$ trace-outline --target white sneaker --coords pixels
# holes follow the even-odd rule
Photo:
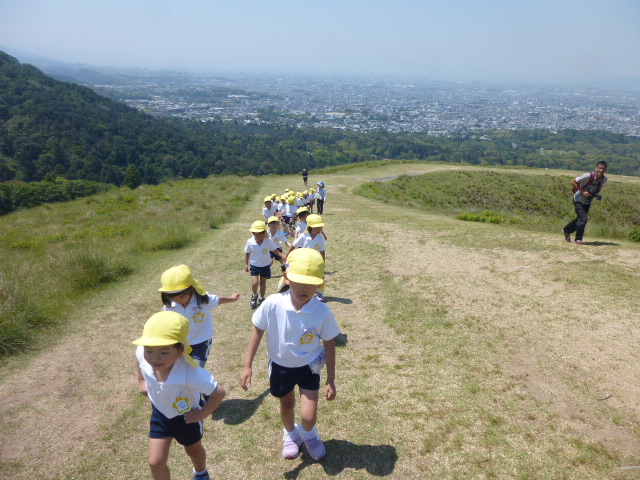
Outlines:
[[[283,429],[283,437],[284,443],[282,453],[282,457],[286,459],[294,459],[298,457],[300,453],[301,440],[298,432],[299,431],[297,424],[293,432],[289,432],[285,429]]]
[[[300,428],[300,435],[303,442],[305,446],[307,451],[312,458],[317,461],[321,460],[326,454],[326,450],[324,445],[318,433],[317,427],[313,426],[315,427],[309,432],[305,431],[304,428]]]

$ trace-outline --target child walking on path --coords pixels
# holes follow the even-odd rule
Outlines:
[[[275,242],[268,237],[266,222],[257,219],[251,226],[250,231],[254,235],[245,243],[245,271],[251,273],[252,287],[252,296],[250,302],[251,309],[255,309],[264,300],[266,292],[266,283],[267,279],[271,278],[271,266],[272,260],[270,253],[278,258],[282,258],[283,254],[278,251]],[[258,298],[258,286],[260,293],[260,298]]]
[[[301,248],[308,248],[313,249],[319,252],[324,260],[326,247],[325,246],[325,237],[323,230],[324,224],[320,215],[316,214],[307,215],[307,231],[302,233],[294,240],[293,245],[289,251],[289,255],[294,249]],[[324,282],[319,285],[315,296],[322,302],[324,302]]]
[[[273,216],[268,219],[269,234],[269,238],[275,243],[278,250],[282,255],[285,245],[290,249],[292,245],[288,240],[284,232],[279,229],[280,222],[278,216]],[[286,269],[284,258],[284,256],[281,256],[279,259],[281,270],[284,272]],[[275,258],[275,254],[270,253],[271,259]]]
[[[167,463],[171,444],[173,439],[183,446],[185,451],[192,461],[194,473],[193,480],[209,480],[206,458],[206,452],[201,441],[203,434],[203,420],[211,415],[220,404],[225,396],[225,390],[208,371],[200,367],[190,355],[191,348],[188,344],[189,321],[179,313],[166,311],[154,314],[145,324],[142,336],[132,343],[138,346],[136,350],[139,392],[149,397],[152,404],[152,413],[150,423],[150,441],[148,461],[154,480],[170,479],[170,472]],[[201,395],[209,395],[205,404]]]
[[[573,200],[576,214],[576,218],[565,226],[563,230],[565,241],[571,242],[571,234],[575,232],[575,244],[582,244],[585,228],[588,221],[588,214],[593,198],[599,198],[600,189],[605,186],[608,180],[606,173],[608,166],[607,161],[599,161],[596,166],[595,172],[588,172],[572,180],[574,192]]]
[[[282,456],[287,459],[296,458],[300,452],[300,447],[304,444],[309,455],[315,460],[321,460],[327,452],[316,428],[320,383],[320,371],[326,361],[326,375],[325,398],[330,401],[336,397],[335,376],[335,338],[339,333],[339,327],[330,309],[315,298],[314,293],[324,278],[324,261],[318,251],[302,248],[291,252],[288,258],[288,268],[284,275],[288,290],[270,296],[252,316],[254,327],[249,341],[244,368],[240,380],[241,387],[247,391],[252,379],[252,364],[262,338],[266,331],[271,394],[280,399],[280,412],[284,427]],[[296,386],[299,386],[301,426],[295,423]]]
[[[201,283],[194,279],[190,268],[185,265],[179,265],[166,270],[162,275],[161,279],[162,287],[159,289],[164,311],[175,311],[188,319],[190,326],[188,338],[188,343],[192,349],[191,355],[201,367],[205,366],[209,355],[214,333],[214,326],[212,310],[219,305],[234,302],[240,298],[240,294],[236,293],[230,297],[212,295],[205,291]]]

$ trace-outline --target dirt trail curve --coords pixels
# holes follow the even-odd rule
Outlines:
[[[363,313],[373,308],[360,300],[368,297],[367,277],[355,276],[343,267],[349,262],[371,267],[371,259],[352,246],[374,230],[383,245],[389,245],[388,255],[377,260],[388,273],[414,281],[429,277],[430,287],[416,286],[429,299],[447,308],[452,314],[494,322],[504,334],[503,345],[492,360],[530,397],[558,414],[561,421],[623,456],[640,456],[640,442],[629,430],[607,419],[598,405],[605,405],[640,421],[638,402],[640,395],[638,307],[640,252],[636,245],[588,246],[563,245],[559,236],[509,230],[507,238],[487,225],[465,225],[447,218],[412,212],[354,196],[350,189],[360,182],[407,173],[435,171],[446,167],[413,164],[371,169],[361,168],[324,176],[330,194],[325,216],[332,250],[328,253],[329,287],[335,285],[335,300],[329,304],[343,326],[348,327],[351,345],[341,353],[348,364],[357,363],[368,341],[375,346],[379,340],[362,333],[371,329]],[[245,347],[248,317],[248,280],[242,270],[242,247],[248,235],[247,226],[259,216],[260,196],[300,183],[297,177],[267,178],[252,204],[244,207],[237,222],[206,234],[207,241],[185,251],[162,254],[159,264],[147,265],[120,284],[105,289],[74,307],[64,337],[36,355],[8,360],[0,370],[0,399],[2,406],[0,445],[0,478],[92,478],[91,473],[77,474],[94,454],[104,456],[108,444],[116,464],[125,453],[109,443],[108,437],[123,428],[133,432],[128,454],[138,461],[133,470],[103,467],[108,471],[131,471],[147,475],[144,460],[145,437],[147,409],[136,393],[132,340],[139,335],[144,320],[160,306],[157,291],[160,273],[173,264],[188,263],[208,290],[225,296],[238,291],[244,295],[237,304],[221,306],[215,313],[218,356],[212,363],[216,375],[229,391],[229,399],[243,396],[236,384]],[[594,262],[604,263],[613,275],[627,275],[628,291],[597,290],[597,281],[586,290],[573,280],[573,271]],[[401,339],[388,332],[384,345],[385,352],[401,352],[407,348]],[[397,478],[412,478],[416,467],[403,464],[401,458],[396,468]],[[377,222],[382,213],[398,222]],[[241,468],[244,461],[239,460],[228,469]],[[382,322],[374,327],[383,330],[387,328]],[[407,255],[420,260],[407,262]]]

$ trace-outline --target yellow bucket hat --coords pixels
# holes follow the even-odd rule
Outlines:
[[[148,346],[166,346],[181,343],[184,345],[184,352],[183,356],[190,365],[196,367],[198,366],[197,362],[190,356],[192,349],[187,340],[189,329],[189,321],[183,316],[175,312],[169,311],[164,311],[155,314],[148,319],[144,327],[142,336],[131,343],[135,345]]]
[[[303,213],[309,213],[309,209],[306,207],[302,207],[297,210],[297,214],[299,215]]]
[[[316,214],[312,214],[307,217],[307,225],[310,227],[322,227],[325,225],[324,224],[320,215]]]
[[[205,295],[205,290],[201,283],[193,278],[190,268],[185,265],[178,265],[167,270],[162,274],[161,279],[162,286],[159,290],[160,292],[169,293],[176,293],[193,286],[197,293],[201,295]]]
[[[264,198],[264,202],[267,203],[265,202],[270,202],[272,201],[272,197],[270,196],[268,196]]]
[[[321,254],[314,249],[306,248],[296,248],[287,257],[288,265],[287,263],[286,278],[294,282],[306,284],[321,285],[324,283],[324,260]]]
[[[266,231],[267,227],[264,221],[262,220],[258,220],[253,222],[251,228],[248,230],[251,232],[257,233]]]
[[[267,223],[278,222],[281,220],[276,216],[271,216],[270,218],[269,216]]]

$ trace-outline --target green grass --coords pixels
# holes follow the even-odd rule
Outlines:
[[[461,220],[513,224],[531,230],[555,232],[575,216],[571,195],[571,178],[555,175],[536,175],[474,170],[444,171],[412,176],[404,175],[386,182],[370,182],[356,187],[355,193],[388,203],[455,215]],[[594,201],[589,217],[588,234],[606,238],[627,239],[640,220],[640,204],[637,200],[640,190],[637,186],[610,180],[602,192],[603,201]]]
[[[146,256],[158,251],[181,249],[192,244],[203,230],[218,228],[235,217],[239,206],[247,202],[257,183],[256,178],[212,177],[205,180],[188,180],[130,190],[123,188],[74,201],[22,210],[0,217],[0,254],[3,260],[0,270],[0,357],[28,349],[36,342],[40,332],[64,321],[73,300],[107,284],[116,282],[134,271],[141,261],[153,261]]]

